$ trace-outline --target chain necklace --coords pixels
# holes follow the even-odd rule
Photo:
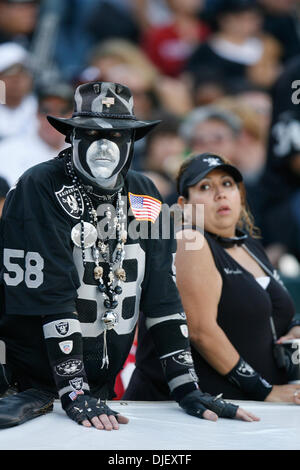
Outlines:
[[[102,318],[104,329],[104,342],[102,362],[102,367],[108,368],[109,362],[107,347],[107,331],[114,328],[119,319],[118,314],[114,311],[118,305],[118,296],[123,293],[121,284],[126,281],[126,273],[123,267],[125,252],[124,246],[127,240],[127,233],[125,229],[125,222],[126,216],[123,210],[124,201],[122,201],[121,193],[121,189],[117,191],[116,213],[114,218],[109,207],[105,212],[105,216],[107,220],[108,229],[108,235],[112,230],[116,235],[116,247],[113,253],[110,253],[109,241],[110,236],[104,237],[99,233],[97,213],[93,206],[92,201],[85,190],[84,186],[79,178],[76,174],[73,168],[71,157],[66,160],[66,171],[76,189],[75,195],[81,216],[80,223],[72,229],[71,237],[75,244],[81,248],[83,265],[86,266],[86,261],[85,248],[91,248],[93,258],[95,266],[93,273],[99,291],[103,297],[103,303],[106,310]],[[108,268],[107,279],[104,279],[104,270],[100,263],[100,255]],[[86,206],[89,218],[89,222],[83,221],[85,205]],[[79,227],[80,241],[77,240]]]

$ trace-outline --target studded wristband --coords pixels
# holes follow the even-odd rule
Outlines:
[[[272,390],[272,385],[270,384],[257,373],[247,362],[240,358],[238,362],[234,368],[225,376],[229,381],[240,388],[250,398],[254,400],[260,401],[264,401],[267,396]]]
[[[300,319],[294,319],[290,324],[287,330],[288,331],[290,331],[293,327],[300,326]]]

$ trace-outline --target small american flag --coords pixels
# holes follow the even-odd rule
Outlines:
[[[69,395],[69,396],[72,401],[76,400],[77,396],[80,395],[84,394],[85,393],[81,390],[77,391],[72,391]]]
[[[130,206],[134,215],[137,220],[146,220],[150,221],[154,223],[158,216],[160,212],[161,208],[161,201],[158,200],[150,196],[142,195],[137,195],[129,192],[129,198]]]

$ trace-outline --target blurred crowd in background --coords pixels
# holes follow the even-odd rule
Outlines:
[[[300,299],[300,90],[300,0],[31,0],[0,0],[0,196],[2,205],[6,194],[24,171],[31,166],[54,157],[66,144],[62,135],[49,125],[46,115],[66,117],[72,114],[74,88],[82,83],[96,80],[117,82],[127,85],[133,93],[135,114],[140,119],[162,119],[162,124],[136,145],[133,168],[146,174],[153,180],[167,203],[171,205],[177,200],[174,178],[181,163],[192,152],[213,152],[227,158],[241,170],[245,180],[250,208],[261,233],[261,239],[274,265],[286,276],[295,281],[296,288],[292,294]]]

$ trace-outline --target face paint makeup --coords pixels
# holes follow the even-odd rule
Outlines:
[[[132,144],[133,144],[132,135],[130,130],[121,131],[116,131],[112,130],[103,132],[104,131],[76,129],[72,133],[73,155],[73,162],[75,167],[78,172],[93,183],[105,188],[113,188],[116,183],[118,175],[124,166],[129,156]]]
[[[96,178],[110,178],[112,175],[120,160],[120,150],[118,146],[115,142],[105,139],[100,139],[102,140],[94,141],[88,148],[86,154],[86,160],[92,174]]]

